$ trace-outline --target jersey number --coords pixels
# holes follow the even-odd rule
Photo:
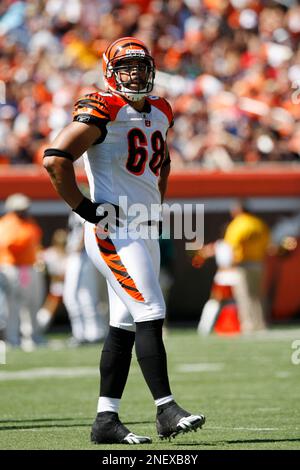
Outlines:
[[[148,144],[146,136],[141,129],[135,128],[128,132],[128,157],[126,167],[130,172],[136,175],[141,175],[144,173],[145,167],[148,157],[148,149],[147,151]],[[149,164],[151,170],[157,177],[159,174],[159,170],[163,162],[165,151],[165,143],[161,132],[157,130],[151,136],[151,146],[153,152]]]

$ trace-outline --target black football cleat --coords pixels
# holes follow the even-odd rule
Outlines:
[[[152,442],[150,438],[145,436],[139,436],[131,433],[129,429],[124,426],[119,419],[118,414],[113,412],[103,412],[98,414],[92,426],[91,437],[91,441],[96,444],[112,444],[116,443],[123,444],[146,444]]]
[[[172,401],[164,405],[159,406],[157,411],[156,424],[158,434],[160,439],[173,438],[180,433],[186,433],[191,431],[195,431],[203,426],[205,422],[205,418],[203,414],[197,415],[192,415],[177,405],[176,401]]]

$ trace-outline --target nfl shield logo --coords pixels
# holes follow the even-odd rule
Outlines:
[[[149,120],[145,120],[145,126],[147,127],[151,127],[151,121]]]

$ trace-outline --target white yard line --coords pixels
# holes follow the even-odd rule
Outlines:
[[[282,379],[289,378],[292,374],[291,372],[287,371],[279,371],[275,373],[275,377],[278,378]]]
[[[224,369],[224,364],[222,363],[193,363],[189,364],[180,364],[178,367],[178,371],[181,372],[187,373],[196,372],[216,372],[220,371]]]
[[[271,329],[263,331],[256,332],[245,334],[241,337],[237,337],[237,340],[242,339],[240,340],[247,341],[247,340],[252,341],[268,340],[275,341],[273,340],[283,341],[296,339],[300,339],[300,328],[292,328],[290,329]]]
[[[279,431],[280,429],[281,428],[276,428],[272,427],[268,428],[250,427],[234,427],[231,429],[235,430],[239,430],[256,431]]]
[[[45,379],[52,378],[65,378],[88,377],[97,377],[98,371],[97,367],[57,367],[46,367],[44,368],[34,368],[25,370],[13,371],[0,371],[0,381],[19,380]],[[218,363],[198,363],[194,364],[182,364],[178,366],[178,371],[185,373],[200,372],[218,372],[224,368],[224,364]],[[131,372],[136,372],[133,367]]]
[[[262,428],[258,427],[232,427],[212,426],[205,426],[205,429],[210,430],[231,430],[235,431],[236,430],[241,431],[239,430],[246,431],[264,431],[262,432],[269,431],[277,431],[281,430],[281,428],[269,427]]]
[[[266,407],[262,408],[258,408],[257,411],[264,412],[277,412],[281,411],[281,408],[279,407]]]
[[[95,368],[89,367],[71,367],[67,368],[37,368],[25,370],[17,371],[8,371],[0,372],[0,381],[15,380],[27,380],[49,378],[72,378],[79,377],[92,376],[97,377],[98,372],[96,366]]]

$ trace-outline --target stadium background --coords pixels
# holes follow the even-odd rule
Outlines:
[[[300,148],[299,102],[300,76],[300,7],[298,1],[224,0],[117,1],[95,0],[75,0],[19,1],[3,0],[0,7],[0,184],[1,214],[4,199],[14,192],[23,192],[33,199],[32,211],[44,230],[44,245],[48,244],[55,228],[66,225],[68,207],[57,197],[41,164],[43,150],[61,128],[71,120],[72,106],[78,95],[102,86],[100,57],[108,43],[121,36],[135,35],[150,45],[158,70],[155,92],[166,97],[172,105],[175,113],[175,125],[169,136],[172,161],[172,172],[166,201],[205,203],[205,242],[219,238],[221,228],[229,219],[229,206],[235,197],[245,197],[251,205],[271,226],[283,216],[300,212],[300,168],[298,164]],[[213,261],[208,263],[200,270],[193,269],[184,251],[184,241],[176,241],[175,281],[171,293],[169,307],[169,321],[198,321],[201,309],[208,296],[215,268]],[[282,321],[299,317],[300,297],[297,281],[300,274],[300,249],[281,262],[279,280],[272,308],[273,319]],[[84,178],[80,162],[77,168],[80,181]]]

